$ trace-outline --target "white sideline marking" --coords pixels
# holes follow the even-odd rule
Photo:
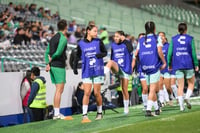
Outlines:
[[[92,132],[93,133],[98,133],[102,132],[109,131],[116,129],[121,128],[128,126],[134,125],[136,124],[127,124],[125,125],[120,126],[116,127],[110,128],[104,130]]]

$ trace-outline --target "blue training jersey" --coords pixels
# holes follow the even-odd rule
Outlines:
[[[82,53],[81,57],[82,61],[82,78],[86,78],[98,76],[104,76],[104,63],[102,58],[98,59],[96,56],[96,54],[100,53],[100,39],[94,39],[90,42],[85,42],[84,40],[80,40],[78,43],[79,47],[80,46]]]
[[[194,68],[192,56],[192,43],[193,37],[189,35],[185,34],[181,35],[179,34],[173,37],[172,38],[173,47],[172,64],[172,69],[176,70],[185,69],[192,69]]]
[[[147,35],[146,37],[142,37],[139,41],[139,48],[140,46],[139,51],[139,60],[141,65],[142,71],[143,72],[147,74],[148,76],[148,74],[152,74],[156,73],[159,69],[161,65],[161,61],[158,54],[157,45],[157,38],[159,37],[152,35]]]
[[[124,72],[128,74],[132,74],[132,65],[131,67],[132,59],[132,51],[130,54],[125,43],[124,42],[119,44],[113,43],[111,44],[112,52],[113,52],[112,55],[112,60],[114,60]]]

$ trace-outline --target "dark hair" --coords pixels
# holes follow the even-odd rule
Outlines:
[[[90,25],[95,25],[95,21],[91,20],[93,21],[89,21],[88,23],[88,27]]]
[[[158,36],[160,33],[164,34],[166,41],[167,43],[168,41],[168,40],[166,36],[165,32],[158,32]]]
[[[27,70],[26,73],[25,77],[23,78],[20,86],[22,87],[22,85],[25,79],[27,79],[30,85],[31,85],[31,80],[32,82],[31,77],[31,70]]]
[[[145,36],[145,33],[140,33],[138,36],[138,40],[140,36]]]
[[[86,38],[87,38],[88,33],[87,32],[88,30],[92,30],[95,26],[96,28],[96,25],[88,25],[86,29],[85,39]]]
[[[178,30],[180,34],[183,34],[187,29],[187,24],[183,22],[178,25]]]
[[[145,23],[145,31],[146,31],[145,35],[146,33],[145,38],[145,45],[146,43],[147,35],[151,33],[155,36],[153,37],[157,38],[154,32],[155,28],[155,23],[153,21],[149,21]],[[156,39],[156,40],[157,40],[158,39]]]
[[[31,73],[32,73],[36,76],[40,76],[40,69],[38,67],[34,67],[31,69]]]
[[[118,33],[120,35],[125,36],[125,35],[124,31],[116,31],[116,33]]]
[[[77,88],[82,87],[80,86],[84,83],[83,82],[79,82]]]
[[[62,31],[66,28],[67,24],[67,21],[63,19],[59,21],[57,25],[58,30]]]

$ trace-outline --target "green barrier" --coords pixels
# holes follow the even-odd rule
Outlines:
[[[1,59],[1,72],[4,72],[4,60],[6,60],[4,59],[18,62],[22,62],[28,64],[29,64],[29,65],[31,69],[33,65],[43,67],[47,66],[45,64],[41,64],[36,62],[28,61],[20,59],[17,59],[15,58],[2,56]]]

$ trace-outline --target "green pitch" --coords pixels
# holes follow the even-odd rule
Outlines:
[[[122,108],[117,109],[120,113],[116,113],[110,110],[106,110],[106,114],[104,116],[103,120],[97,121],[94,120],[97,113],[89,113],[89,117],[92,121],[91,123],[81,124],[81,115],[73,115],[74,120],[70,121],[62,120],[49,120],[45,121],[26,124],[10,127],[0,128],[0,133],[64,133],[71,132],[69,133],[85,132],[89,133],[90,132],[99,132],[118,133],[116,132],[123,133],[127,133],[131,132],[138,133],[180,133],[200,133],[200,98],[196,98],[192,100],[192,105],[193,105],[191,110],[186,109],[186,112],[180,112],[179,107],[175,103],[173,107],[167,106],[163,108],[160,116],[153,117],[149,118],[144,117],[144,113],[141,105],[132,107],[130,107],[130,111],[129,115],[124,115]]]

